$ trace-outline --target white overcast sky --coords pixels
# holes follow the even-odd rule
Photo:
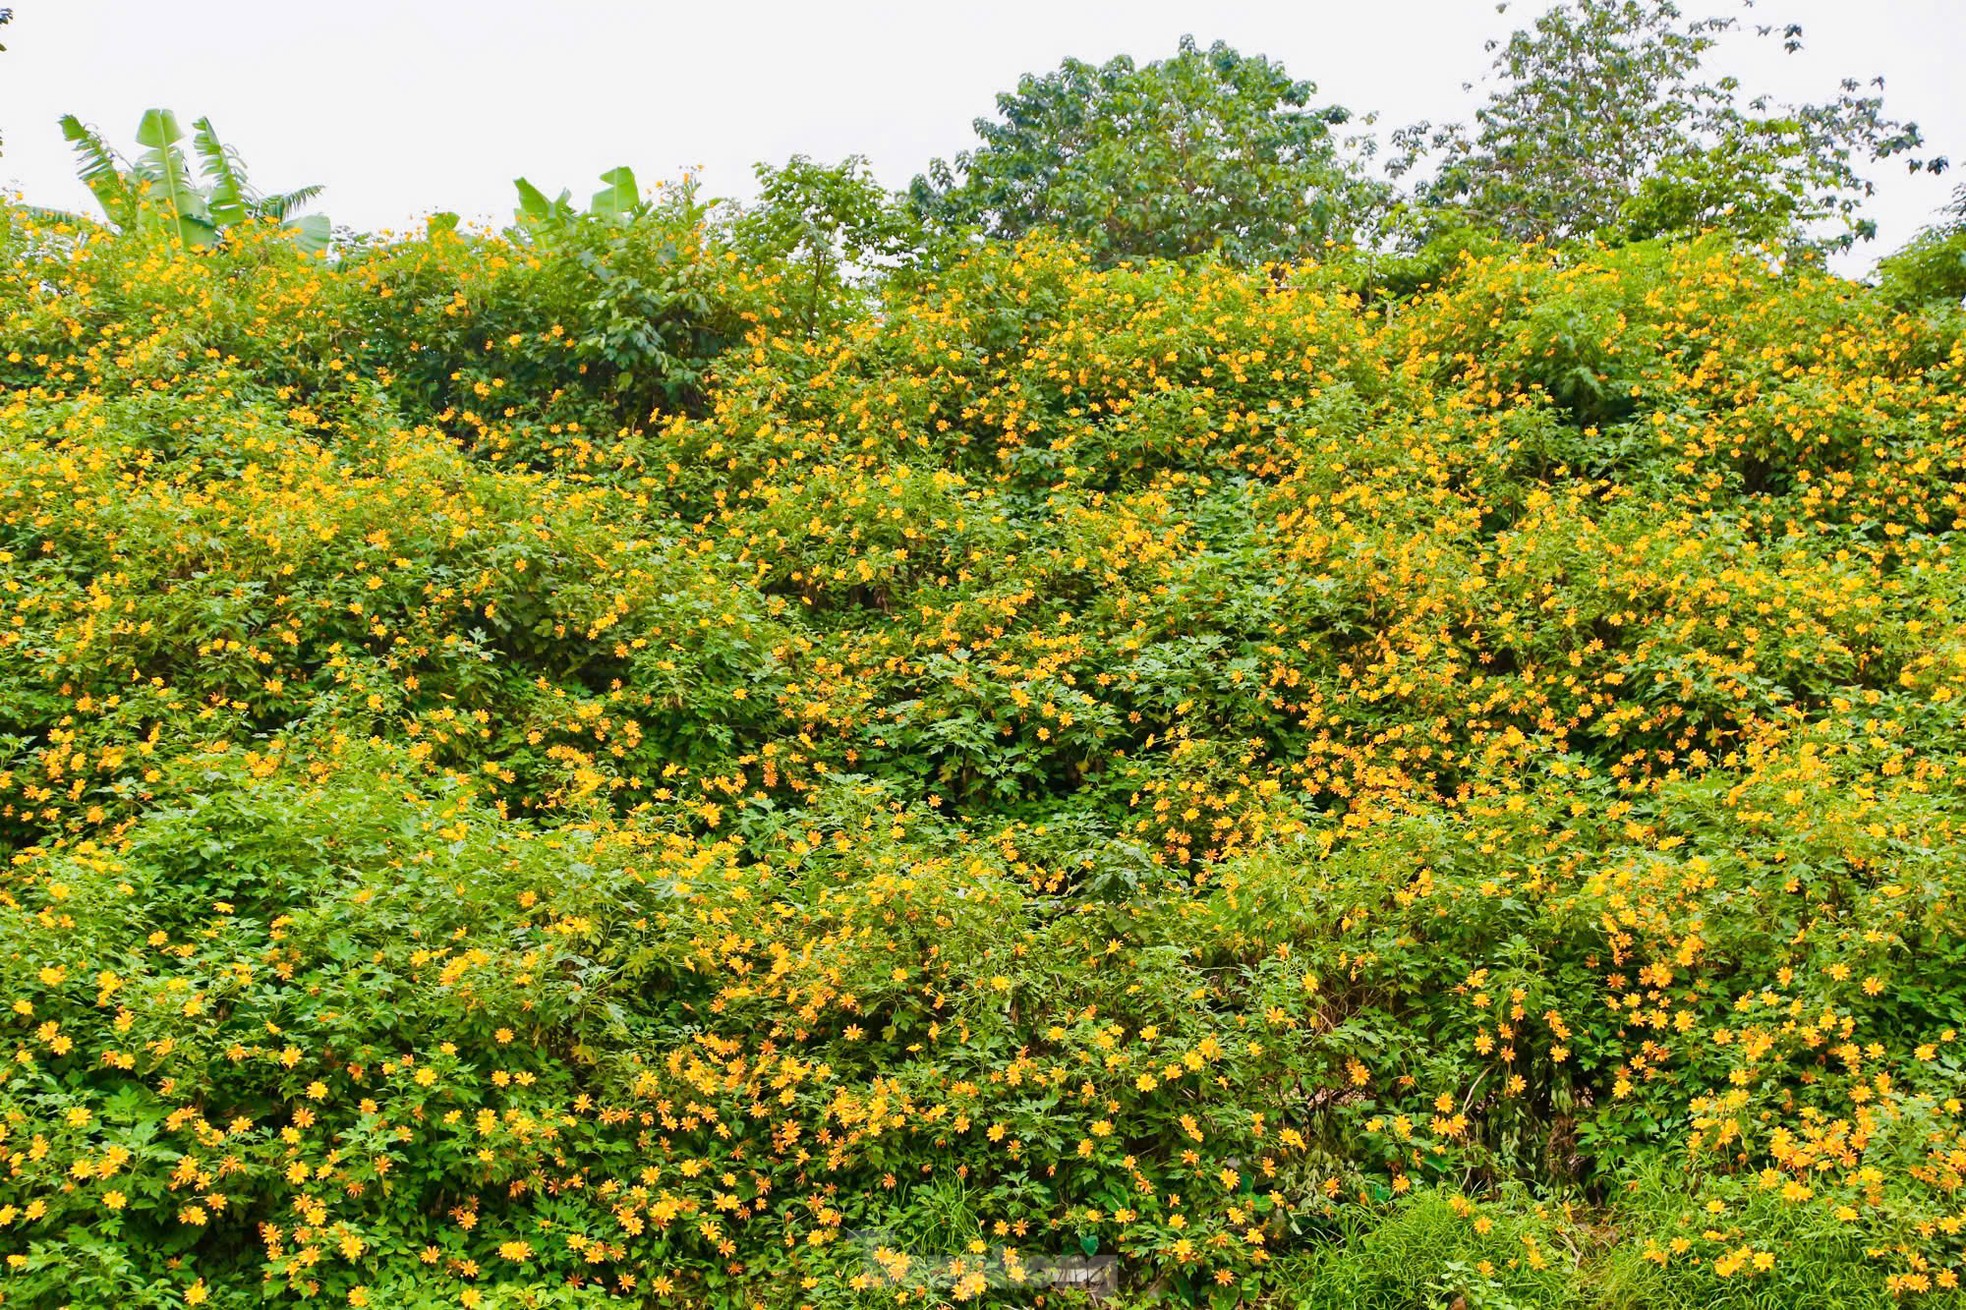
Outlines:
[[[38,204],[88,208],[55,120],[70,111],[99,126],[127,150],[144,107],[171,106],[184,122],[208,114],[266,190],[325,183],[320,209],[360,229],[400,227],[437,208],[500,221],[510,216],[515,175],[586,198],[603,170],[627,162],[644,181],[700,167],[708,195],[747,196],[753,161],[866,154],[883,182],[901,187],[932,158],[971,144],[971,119],[992,112],[994,93],[1071,55],[1098,62],[1123,51],[1142,61],[1170,54],[1183,32],[1277,59],[1331,100],[1380,115],[1381,130],[1420,118],[1463,118],[1476,100],[1461,88],[1487,69],[1483,42],[1531,19],[1545,0],[1519,0],[1499,15],[1492,0],[811,0],[794,3],[738,0],[204,0],[193,7],[145,0],[16,0],[0,63],[0,175]],[[1920,123],[1936,148],[1962,161],[1953,175],[1910,178],[1896,162],[1877,166],[1880,240],[1844,267],[1857,273],[1928,220],[1966,171],[1966,0],[1716,0],[1680,0],[1689,12],[1742,14],[1747,22],[1802,22],[1808,49],[1785,57],[1775,43],[1735,37],[1725,62],[1747,85],[1789,97],[1828,97],[1842,76],[1885,76],[1887,110]]]

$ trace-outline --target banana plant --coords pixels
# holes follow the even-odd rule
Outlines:
[[[600,176],[605,188],[594,194],[585,213],[573,207],[571,190],[564,190],[552,199],[523,177],[514,180],[520,201],[515,216],[518,224],[537,238],[551,240],[584,219],[619,225],[624,225],[646,212],[649,206],[643,199],[632,169],[622,165]]]
[[[133,162],[122,158],[99,131],[69,114],[60,123],[78,158],[78,176],[96,199],[111,226],[119,230],[153,232],[197,249],[218,244],[231,228],[253,221],[273,221],[286,229],[301,248],[314,254],[327,249],[332,224],[323,215],[292,216],[321,193],[319,185],[267,196],[251,187],[237,152],[220,140],[208,117],[195,120],[192,146],[200,165],[195,176],[180,145],[186,137],[173,111],[164,108],[145,111],[135,136],[142,149]]]

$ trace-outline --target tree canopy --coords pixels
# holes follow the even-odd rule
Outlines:
[[[947,229],[973,228],[988,237],[1013,240],[1042,227],[1076,241],[1099,263],[1215,254],[1242,267],[1302,257],[1330,238],[1348,237],[1383,193],[1348,156],[1335,131],[1353,117],[1344,106],[1314,104],[1315,85],[1291,78],[1278,63],[1215,43],[1205,51],[1184,37],[1175,56],[1141,65],[1122,55],[1100,66],[1069,59],[1055,72],[1027,77],[997,99],[998,116],[974,123],[982,144],[948,162],[938,160],[910,187],[910,200],[923,221]]]
[[[1471,126],[1419,124],[1396,133],[1408,169],[1421,154],[1433,154],[1438,170],[1417,189],[1420,200],[1506,240],[1633,239],[1719,228],[1748,241],[1844,248],[1875,230],[1860,210],[1874,187],[1864,169],[1877,161],[1904,154],[1916,167],[1945,168],[1945,160],[1913,158],[1923,139],[1917,126],[1885,116],[1878,78],[1867,92],[1855,78],[1843,81],[1834,97],[1819,102],[1780,106],[1764,95],[1748,96],[1736,79],[1711,73],[1708,58],[1723,35],[1740,27],[1732,18],[1685,19],[1671,0],[1563,0],[1499,45],[1489,79],[1490,93]],[[1799,49],[1801,28],[1763,25],[1755,33]]]

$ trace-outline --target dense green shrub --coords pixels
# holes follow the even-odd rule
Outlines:
[[[897,1297],[1034,1302],[1050,1260],[1113,1254],[1128,1298],[1390,1306],[1884,1304],[1953,1294],[1961,1255],[1960,709],[1966,666],[1958,619],[1966,358],[1950,320],[1717,241],[1558,251],[1470,243],[1403,272],[1349,259],[1251,275],[1212,261],[1104,270],[1042,238],[896,281],[875,315],[843,296],[817,317],[801,269],[730,249],[677,205],[497,237],[438,231],[322,263],[273,233],[190,252],[10,219],[0,426],[0,974],[13,1050],[0,1093],[0,1291],[20,1304],[869,1304]],[[611,357],[617,314],[662,337]]]

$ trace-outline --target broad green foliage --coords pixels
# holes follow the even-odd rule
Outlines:
[[[500,236],[451,232],[309,260],[271,230],[192,250],[127,233],[64,243],[10,212],[0,283],[0,984],[10,1055],[0,1087],[0,1289],[17,1305],[390,1306],[1032,1304],[1062,1255],[1115,1255],[1129,1300],[1345,1306],[1943,1305],[1966,1258],[1961,829],[1966,657],[1956,545],[1966,524],[1966,351],[1956,310],[1902,314],[1870,290],[1708,241],[1565,251],[1474,246],[1397,292],[1347,262],[1247,273],[1210,259],[1108,270],[1048,238],[998,246],[889,287],[877,314],[809,314],[808,249],[744,254],[683,196]],[[617,318],[659,325],[665,354],[618,360]]]
[[[520,202],[514,216],[520,226],[542,242],[562,239],[582,222],[620,227],[632,225],[634,220],[650,212],[650,202],[645,200],[632,170],[625,166],[619,166],[602,175],[603,189],[595,193],[584,213],[572,205],[570,189],[550,200],[526,178],[514,179]]]
[[[910,201],[924,221],[944,229],[975,228],[992,237],[1015,239],[1042,228],[1080,243],[1100,265],[1151,258],[1180,259],[1213,252],[1229,263],[1250,267],[1318,252],[1327,238],[1346,239],[1380,196],[1347,158],[1333,130],[1351,117],[1344,107],[1312,105],[1315,89],[1261,56],[1244,56],[1218,42],[1204,52],[1185,37],[1175,57],[1139,66],[1123,55],[1101,66],[1068,59],[1056,72],[1023,78],[1015,92],[998,95],[998,119],[976,120],[981,145],[948,163],[939,160],[911,186]]]
[[[1409,168],[1423,152],[1437,155],[1436,173],[1421,190],[1428,202],[1460,208],[1475,225],[1512,240],[1586,238],[1630,240],[1719,229],[1751,242],[1843,248],[1873,233],[1860,208],[1871,192],[1865,166],[1921,146],[1919,128],[1884,116],[1881,99],[1850,79],[1828,102],[1777,106],[1764,97],[1746,99],[1733,78],[1703,76],[1708,55],[1735,20],[1684,20],[1671,0],[1565,0],[1510,36],[1494,58],[1492,91],[1471,129],[1456,124],[1436,133],[1427,123],[1399,133]],[[1800,28],[1790,24],[1778,33],[1791,50],[1799,45]],[[1943,169],[1944,159],[1918,160],[1911,167]]]
[[[221,142],[207,117],[194,123],[193,147],[199,159],[199,174],[195,176],[180,145],[185,135],[171,109],[146,110],[135,137],[142,150],[133,163],[124,161],[98,131],[71,115],[61,119],[62,132],[78,156],[78,172],[115,228],[152,234],[196,248],[213,245],[234,229],[258,220],[281,227],[304,250],[315,254],[327,249],[331,226],[325,216],[290,217],[320,194],[321,188],[313,185],[280,195],[262,195],[250,186],[238,154]]]
[[[707,360],[747,330],[747,304],[777,272],[731,264],[724,242],[704,229],[705,211],[692,184],[658,185],[652,198],[641,197],[629,169],[612,170],[588,211],[574,211],[565,192],[552,202],[522,183],[520,222],[506,234],[488,235],[437,224],[423,241],[344,250],[340,280],[360,284],[369,292],[349,303],[337,345],[385,378],[395,403],[417,418],[433,417],[497,458],[524,461],[572,436],[608,438],[645,422],[653,408],[685,409],[699,403]]]

